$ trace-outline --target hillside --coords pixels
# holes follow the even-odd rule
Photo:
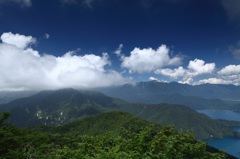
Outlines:
[[[119,112],[110,112],[68,123],[59,127],[43,127],[31,130],[27,129],[21,129],[0,123],[0,136],[4,135],[4,138],[0,138],[0,158],[70,158],[74,159],[81,158],[94,158],[99,159],[106,158],[110,159],[121,158],[172,158],[176,159],[199,158],[237,159],[234,157],[226,154],[206,145],[206,144],[198,141],[190,134],[185,134],[178,132],[171,127],[165,127],[154,125],[149,125],[149,122],[143,120],[135,117],[130,114]],[[103,131],[99,131],[98,128],[106,129]],[[0,119],[5,116],[0,115]]]
[[[50,91],[44,91],[32,96],[15,100],[7,104],[0,105],[1,112],[6,111],[10,111],[12,115],[8,120],[19,127],[39,125],[61,125],[70,121],[110,111],[121,111],[130,113],[152,122],[167,125],[172,125],[178,129],[188,130],[192,130],[198,139],[205,139],[211,136],[218,138],[225,136],[231,136],[235,134],[230,127],[227,126],[218,121],[213,120],[206,116],[198,113],[188,107],[180,105],[160,104],[151,105],[147,104],[133,104],[103,95],[103,94],[95,92],[83,91],[80,92],[73,89],[62,89],[64,90]]]
[[[10,111],[12,115],[10,118],[11,122],[20,127],[32,125],[38,125],[40,124],[47,125],[51,124],[58,125],[74,119],[93,115],[101,113],[118,106],[113,102],[116,99],[105,96],[100,93],[82,93],[76,90],[72,89],[61,89],[63,90],[51,91],[43,91],[36,94],[32,96],[18,99],[13,101],[9,103],[0,105],[0,111],[2,112],[6,111]]]
[[[224,136],[231,136],[235,134],[231,127],[223,124],[221,121],[214,120],[207,116],[203,114],[197,112],[193,110],[188,107],[180,105],[160,104],[149,105],[143,104],[132,104],[131,107],[127,106],[121,106],[120,109],[122,111],[129,112],[149,121],[160,124],[167,125],[171,125],[175,127],[176,129],[181,130],[189,130],[193,131],[193,132],[197,138],[202,139],[206,139],[211,137],[212,136],[215,138],[221,138]],[[232,124],[236,126],[236,123]]]

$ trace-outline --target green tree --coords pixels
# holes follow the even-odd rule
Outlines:
[[[0,114],[0,126],[4,124],[2,123],[10,116],[10,112],[4,112]]]

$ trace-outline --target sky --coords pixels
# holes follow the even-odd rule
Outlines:
[[[194,85],[209,83],[214,84],[227,84],[240,85],[240,0],[121,0],[0,0],[0,91],[39,90],[71,87],[76,88],[93,88],[122,85],[122,84],[153,80],[164,82],[176,82]]]

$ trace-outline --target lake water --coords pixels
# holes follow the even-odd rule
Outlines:
[[[236,158],[240,158],[240,139],[236,138],[226,137],[227,138],[219,139],[213,139],[206,141],[208,144],[212,146],[221,150],[223,150],[232,155],[238,157]],[[197,112],[202,113],[203,113],[214,119],[223,119],[227,120],[240,121],[240,112],[235,112],[227,110],[200,110]],[[240,128],[233,128],[237,131],[240,131]]]

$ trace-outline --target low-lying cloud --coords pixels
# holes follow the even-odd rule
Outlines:
[[[151,74],[150,80],[167,82],[172,80],[177,81],[180,83],[194,84],[202,84],[206,83],[217,84],[229,84],[240,85],[240,65],[229,65],[217,70],[215,63],[207,63],[203,60],[199,59],[190,60],[186,67],[180,66],[183,59],[179,56],[171,56],[169,49],[166,45],[162,45],[156,49],[148,48],[141,49],[136,47],[131,51],[129,57],[123,54],[123,47],[122,43],[114,52],[120,61],[123,74],[131,76],[131,78],[126,78],[120,73],[112,69],[111,68],[111,61],[107,53],[102,53],[102,55],[88,54],[79,55],[76,51],[70,51],[61,56],[56,56],[48,54],[41,54],[33,47],[37,41],[37,39],[31,36],[27,36],[19,34],[14,34],[10,32],[1,34],[0,53],[0,91],[7,90],[34,90],[55,89],[71,87],[75,88],[86,89],[119,85],[131,82],[135,75],[141,75],[145,73]],[[170,80],[158,77],[168,77]],[[125,73],[127,69],[131,74]]]
[[[22,90],[35,89],[39,90],[46,89],[55,89],[68,87],[81,88],[91,88],[100,87],[123,84],[129,80],[124,78],[117,72],[113,70],[104,68],[109,65],[111,65],[111,61],[110,61],[107,53],[103,53],[101,57],[93,54],[78,55],[73,51],[67,52],[65,55],[57,57],[52,55],[42,55],[37,51],[31,48],[31,44],[37,41],[33,37],[16,34],[8,33],[4,33],[1,37],[2,43],[0,43],[0,90]]]

